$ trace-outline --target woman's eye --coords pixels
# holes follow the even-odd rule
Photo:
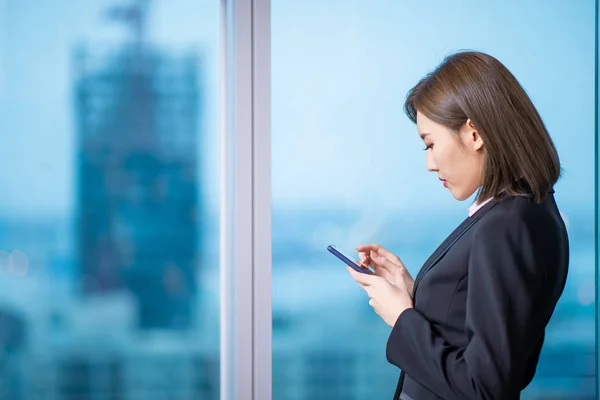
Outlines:
[[[425,151],[433,148],[433,144],[430,144],[426,146],[423,150],[425,150]]]

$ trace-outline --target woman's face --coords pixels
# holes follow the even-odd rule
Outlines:
[[[436,172],[445,187],[449,189],[456,199],[462,201],[470,197],[482,184],[484,160],[484,144],[479,134],[469,119],[461,126],[458,135],[450,129],[431,120],[421,113],[417,111],[417,128],[426,148],[426,166],[429,171]]]

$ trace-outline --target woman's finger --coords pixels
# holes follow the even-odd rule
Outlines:
[[[372,253],[370,258],[375,264],[380,266],[382,267],[390,273],[395,274],[398,269],[402,267],[401,266],[396,264],[385,257],[377,254],[378,253]]]
[[[383,247],[377,244],[366,244],[368,245],[358,246],[363,248],[364,246],[365,250],[360,249],[359,251],[373,251],[383,256],[388,257],[395,257],[395,255]]]
[[[373,263],[373,268],[375,272],[375,274],[385,279],[390,282],[393,282],[394,278],[394,275],[387,271],[383,266]]]
[[[372,307],[376,314],[382,317],[382,316],[379,310],[379,305],[376,300],[372,299],[369,300],[369,305]]]
[[[380,248],[380,250],[376,253],[384,257],[387,259],[391,262],[398,266],[403,266],[403,264],[399,257],[392,253],[382,248]]]
[[[348,266],[347,267],[348,271],[355,281],[362,285],[366,286],[370,286],[377,282],[373,279],[377,277],[376,276],[362,273],[356,271],[352,268]]]
[[[379,247],[380,248],[382,247],[376,244],[366,244],[364,245],[360,245],[356,247],[356,250],[360,252],[364,252],[368,254],[372,251],[378,251]]]
[[[359,252],[358,255],[361,265],[362,264],[366,266],[370,266],[371,262],[370,256],[365,252]]]
[[[389,281],[393,281],[393,275],[396,271],[394,269],[390,269],[387,265],[383,265],[372,257],[363,252],[359,252],[359,257],[363,266],[371,267],[374,270],[375,274],[384,278]],[[379,256],[373,252],[376,259],[378,256],[381,260],[385,260],[385,258]]]
[[[367,244],[365,245],[361,245],[356,248],[360,252],[367,252],[365,253],[370,254],[373,252],[377,254],[386,258],[398,266],[402,265],[400,258],[383,247],[377,244]]]

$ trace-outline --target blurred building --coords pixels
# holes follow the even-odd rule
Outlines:
[[[197,218],[199,203],[196,187],[197,177],[197,148],[199,96],[199,64],[194,54],[171,55],[153,46],[144,38],[145,2],[141,1],[132,5],[111,10],[110,16],[125,21],[132,29],[131,40],[114,49],[107,50],[88,45],[79,47],[74,57],[77,125],[77,243],[81,287],[86,294],[99,294],[129,289],[136,299],[138,326],[143,329],[153,328],[186,329],[192,324],[195,284],[196,249],[198,241]]]

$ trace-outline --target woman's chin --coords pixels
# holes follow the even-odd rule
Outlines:
[[[457,200],[460,201],[464,201],[469,199],[475,192],[474,190],[472,191],[459,190],[456,188],[449,188],[453,197]]]
[[[452,195],[455,199],[459,201],[463,201],[467,200],[470,196],[471,195],[467,195],[462,191],[461,191],[454,189],[449,189]]]

